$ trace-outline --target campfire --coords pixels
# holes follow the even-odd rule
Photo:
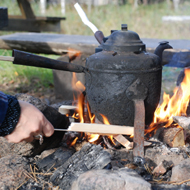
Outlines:
[[[168,94],[164,93],[163,98],[163,103],[157,107],[157,108],[154,114],[154,119],[146,131],[146,133],[149,133],[156,130],[159,125],[159,124],[166,128],[171,126],[173,122],[173,116],[186,116],[187,114],[186,115],[187,108],[189,104],[190,95],[190,91],[188,87],[190,83],[190,69],[185,69],[185,76],[180,86],[175,88],[172,96],[171,98]],[[176,124],[176,127],[180,127],[180,126]]]
[[[162,131],[162,132],[161,136],[159,133],[160,138],[164,140],[164,142],[170,146],[171,147],[176,147],[185,145],[185,141],[186,137],[184,136],[185,130],[180,124],[178,117],[174,117],[177,116],[187,116],[187,110],[189,103],[190,95],[190,91],[188,87],[190,83],[190,69],[186,68],[184,72],[185,74],[184,78],[180,85],[174,89],[173,95],[170,97],[168,94],[164,93],[163,96],[163,101],[161,105],[159,105],[155,111],[154,116],[153,122],[149,125],[145,131],[145,135],[150,137],[151,136],[157,134]],[[159,132],[156,131],[159,129]]]
[[[78,81],[75,73],[73,73],[73,77],[72,84],[73,89],[77,92],[77,96],[76,97],[73,93],[74,99],[73,105],[75,104],[74,102],[77,102],[76,108],[72,114],[67,114],[67,117],[75,118],[73,119],[81,123],[94,123],[96,122],[101,123],[96,119],[95,114],[91,113],[90,106],[87,100],[86,99],[85,86],[81,83],[83,82]],[[69,143],[68,146],[74,146],[77,142],[78,140],[81,144],[81,140],[92,143],[97,144],[102,144],[102,141],[104,141],[104,145],[107,145],[107,147],[111,147],[111,146],[109,142],[111,142],[114,148],[115,144],[113,136],[114,135],[106,136],[108,137],[103,137],[99,134],[82,133],[78,136],[80,136],[80,138],[77,136],[72,142],[68,141],[67,142]],[[105,125],[110,125],[109,121],[108,120],[105,116],[101,114]],[[61,107],[60,110],[62,113],[65,107]]]
[[[152,123],[146,126],[145,133],[145,139],[148,140],[154,137],[162,141],[171,147],[177,147],[185,145],[185,136],[184,130],[178,123],[174,121],[173,116],[186,116],[186,112],[189,102],[190,95],[190,91],[188,91],[189,78],[190,74],[190,69],[185,69],[185,76],[180,86],[176,87],[172,96],[165,93],[163,95],[163,101],[156,109],[154,113],[154,117]],[[80,143],[84,141],[96,144],[101,144],[105,148],[117,148],[122,146],[128,149],[128,150],[133,148],[133,140],[134,134],[128,135],[113,135],[103,136],[100,134],[92,134],[87,132],[79,133],[75,134],[76,136],[72,136],[72,140],[65,139],[67,142],[68,146],[75,146],[75,144]],[[75,110],[71,106],[72,111],[67,114],[67,117],[73,118],[75,122],[84,123],[96,123],[100,124],[101,123],[91,111],[89,103],[86,98],[85,85],[78,81],[75,73],[73,73],[72,85],[73,89],[77,92],[77,95],[73,94],[74,98],[73,105],[76,105]],[[68,53],[71,63],[76,57],[80,58],[81,52],[73,49],[69,49]],[[100,113],[103,119],[103,124],[108,128],[110,127],[106,126],[111,124],[104,115]],[[151,144],[144,140],[144,146]],[[64,108],[60,109],[61,112],[65,113]],[[71,138],[68,135],[67,138]],[[88,127],[94,127],[93,125],[91,126]]]
[[[73,102],[73,105],[60,107],[59,109],[62,114],[63,111],[65,117],[71,121],[71,125],[68,129],[64,129],[65,133],[62,143],[67,143],[67,148],[63,145],[48,156],[44,158],[35,157],[35,163],[33,167],[31,166],[28,174],[25,170],[28,182],[23,182],[22,188],[27,189],[30,185],[34,187],[36,182],[41,188],[44,184],[39,184],[40,180],[48,182],[49,187],[56,186],[62,189],[70,189],[74,184],[73,180],[79,180],[86,179],[85,173],[89,177],[99,171],[98,175],[103,179],[110,173],[116,175],[113,181],[122,176],[124,171],[129,174],[123,178],[127,185],[132,184],[130,179],[128,182],[125,181],[135,174],[126,168],[130,168],[134,170],[147,181],[154,183],[159,187],[159,183],[181,185],[177,182],[183,183],[185,179],[178,179],[176,176],[179,171],[175,172],[176,167],[180,165],[181,172],[186,166],[183,162],[189,159],[190,147],[188,146],[189,140],[190,123],[187,112],[187,108],[189,104],[189,94],[188,89],[190,69],[185,69],[185,75],[184,79],[181,83],[174,91],[173,97],[164,93],[163,99],[163,103],[155,109],[153,121],[148,126],[146,123],[145,134],[143,131],[143,149],[145,146],[145,153],[144,158],[141,158],[140,162],[135,162],[133,153],[134,149],[134,140],[135,130],[132,126],[114,125],[110,125],[109,118],[100,112],[102,122],[96,116],[91,109],[91,105],[88,100],[85,86],[76,78],[75,73],[73,73],[73,77],[72,84],[77,93]],[[70,61],[80,57],[80,53],[75,54],[73,49]],[[133,179],[136,185],[141,182],[142,178],[138,177],[137,179]],[[147,186],[143,189],[150,189],[150,183],[146,182]],[[144,112],[139,112],[140,116],[144,117]],[[117,168],[116,171],[122,173],[116,174],[113,168]],[[137,80],[134,85],[140,85]],[[119,170],[123,168],[125,170]],[[102,177],[102,171],[104,175]],[[73,190],[77,188],[73,187]],[[103,171],[99,169],[104,169]]]

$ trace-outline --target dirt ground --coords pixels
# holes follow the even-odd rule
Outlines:
[[[7,83],[8,82],[1,84],[0,82],[0,91],[2,91],[8,94],[13,95],[17,94],[18,93],[26,93],[32,96],[36,97],[40,99],[44,102],[49,105],[55,103],[56,103],[55,95],[54,91],[54,87],[53,84],[49,84],[48,86],[44,86],[39,84],[39,79],[31,79],[33,80],[29,83],[31,84],[16,82],[18,81],[11,81]]]

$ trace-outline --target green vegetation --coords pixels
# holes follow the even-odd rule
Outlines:
[[[111,29],[120,29],[121,24],[127,23],[130,30],[137,32],[141,38],[150,38],[183,39],[190,39],[189,27],[189,23],[185,22],[186,23],[168,23],[162,22],[162,16],[175,15],[190,15],[190,1],[184,1],[180,5],[179,9],[176,13],[172,7],[168,5],[166,1],[163,1],[163,3],[155,3],[148,5],[140,5],[136,10],[130,2],[133,2],[128,0],[126,5],[117,5],[111,4],[103,6],[96,7],[92,7],[90,13],[88,10],[88,6],[82,5],[83,10],[85,11],[90,21],[97,26],[99,30],[103,31],[105,35],[109,35]],[[67,34],[93,35],[92,31],[88,27],[83,24],[74,7],[73,4],[67,4],[66,9],[66,20],[62,22],[62,33]],[[21,14],[16,1],[8,0],[1,0],[0,6],[7,6],[9,10],[8,11],[10,15],[17,15]],[[46,16],[61,16],[61,5],[55,6],[48,6],[46,12]],[[39,3],[35,3],[35,1],[31,1],[32,7],[36,15],[40,15]]]
[[[173,8],[169,7],[165,0],[163,3],[154,3],[146,6],[142,5],[135,9],[131,3],[133,1],[128,0],[126,5],[115,5],[111,4],[104,6],[96,7],[92,7],[90,12],[88,11],[88,7],[84,5],[82,7],[86,13],[90,21],[96,25],[99,30],[103,31],[104,35],[107,36],[109,35],[111,29],[120,29],[121,23],[127,23],[129,27],[129,30],[132,30],[138,33],[141,38],[180,39],[190,39],[189,23],[166,23],[162,22],[162,16],[173,15],[190,15],[190,1],[184,1],[180,5],[179,9],[176,13]],[[39,83],[37,85],[37,90],[39,84],[45,87],[53,83],[52,70],[38,68],[19,66],[15,66],[10,63],[0,61],[0,79],[2,83],[6,83],[12,81],[17,81],[17,83],[31,85],[32,78],[38,78]],[[89,35],[93,35],[92,31],[88,27],[83,24],[74,7],[73,4],[67,4],[66,9],[66,20],[62,22],[62,33],[67,34]],[[1,0],[0,6],[8,7],[8,11],[10,15],[17,15],[21,14],[18,6],[16,1],[10,0]],[[51,6],[47,7],[46,14],[48,16],[61,16],[61,9],[60,4],[56,6]],[[33,9],[36,15],[40,15],[39,3],[37,3],[33,0],[31,3]],[[10,55],[12,51],[0,50],[0,55]],[[166,70],[166,73],[162,75],[164,76],[171,71],[179,72],[180,69],[176,70],[176,69],[171,68]],[[8,34],[11,32],[2,32],[1,30],[0,35]],[[173,78],[171,80],[176,80],[176,74],[172,74]],[[57,58],[57,56],[48,56],[52,58]]]
[[[5,92],[8,93],[27,92],[29,91],[36,92],[40,89],[43,90],[46,88],[53,87],[53,79],[52,70],[48,69],[33,67],[24,66],[20,65],[15,65],[10,62],[4,61],[0,61],[0,82],[1,80],[0,86],[0,90]],[[7,56],[11,56],[12,52],[11,50],[0,50],[0,55]],[[44,56],[55,59],[59,56],[53,55],[48,55],[40,54],[42,56]],[[28,88],[25,87],[27,86]]]
[[[52,82],[53,78],[52,77],[52,71],[49,69],[45,69],[41,68],[24,66],[20,65],[15,65],[10,62],[4,61],[0,61],[0,70],[1,76],[0,74],[0,79],[2,82],[7,80],[7,77],[9,81],[15,80],[13,81],[15,81],[20,78],[24,79],[23,80],[28,82],[29,85],[33,77],[38,77],[40,76],[42,82],[46,85],[51,82]],[[0,50],[0,55],[7,56],[11,56],[12,51],[8,50]],[[51,56],[40,54],[43,56],[54,58],[58,57],[56,56]]]

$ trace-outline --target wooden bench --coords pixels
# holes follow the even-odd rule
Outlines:
[[[67,53],[69,48],[75,49],[80,51],[85,54],[92,54],[95,52],[95,48],[99,45],[94,36],[69,35],[61,34],[37,33],[15,33],[13,34],[0,36],[0,49],[16,49],[33,53],[55,54],[59,54],[61,55]],[[174,49],[172,50],[165,50],[163,54],[163,60],[164,64],[169,63],[170,66],[179,67],[185,67],[190,66],[190,40],[168,40],[170,44]],[[148,52],[153,52],[158,45],[160,41],[164,41],[161,39],[140,39],[146,44],[146,48]]]
[[[0,30],[11,31],[25,31],[34,32],[49,31],[60,32],[61,30],[61,25],[59,21],[67,19],[64,17],[40,17],[35,16],[35,15],[32,9],[28,0],[17,0],[17,2],[21,11],[21,14],[23,15],[9,15],[8,18],[8,26]]]
[[[0,7],[0,19],[1,17],[0,22],[0,29],[6,27],[8,24],[8,17],[7,8],[3,7]]]

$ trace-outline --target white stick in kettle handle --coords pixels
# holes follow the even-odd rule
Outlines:
[[[83,23],[89,27],[93,32],[94,33],[98,31],[97,27],[89,21],[85,13],[81,7],[77,2],[74,6],[78,13]]]

